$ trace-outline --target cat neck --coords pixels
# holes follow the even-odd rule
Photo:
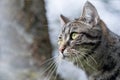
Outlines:
[[[116,57],[117,53],[115,52],[120,49],[120,37],[109,30],[106,26],[102,20],[100,23],[103,30],[101,42],[98,48],[94,51],[93,52],[87,59],[87,60],[81,60],[83,65],[80,64],[80,66],[84,66],[82,67],[81,68],[86,71],[87,75],[91,75],[92,74],[100,72],[98,73],[100,73],[108,71],[108,72],[113,70],[116,64],[116,60],[117,61],[115,57]],[[87,61],[87,63],[85,62]]]

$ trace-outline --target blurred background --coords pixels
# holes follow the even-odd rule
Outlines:
[[[57,48],[58,48],[57,41],[58,36],[61,28],[59,17],[60,13],[72,19],[81,17],[80,16],[82,11],[82,9],[86,0],[35,0],[0,0],[0,80],[50,80],[49,78],[51,77],[51,80],[54,80],[54,75],[46,74],[50,71],[44,71],[44,69],[51,69],[49,68],[44,68],[50,66],[45,64],[44,67],[42,64],[47,60],[58,54],[59,54]],[[109,29],[115,33],[120,35],[120,23],[119,25],[120,17],[119,19],[120,13],[120,1],[118,0],[89,0],[97,9],[99,14],[101,18],[107,25]],[[75,66],[68,62],[63,61],[62,65],[58,65],[57,73],[61,74],[57,76],[56,80],[87,80],[85,73],[80,69],[76,68]],[[42,74],[45,73],[44,75]]]

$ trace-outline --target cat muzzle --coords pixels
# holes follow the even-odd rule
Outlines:
[[[59,50],[62,54],[63,53],[65,49],[66,48],[62,46],[62,47],[59,48]]]

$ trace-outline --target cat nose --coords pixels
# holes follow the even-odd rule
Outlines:
[[[64,46],[63,46],[59,48],[59,50],[62,54],[64,52],[65,48]]]

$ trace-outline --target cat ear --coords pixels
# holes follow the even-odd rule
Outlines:
[[[84,6],[83,8],[82,19],[86,22],[93,26],[94,25],[96,25],[99,21],[100,19],[97,11],[95,7],[88,1],[87,1]]]
[[[66,17],[61,14],[60,17],[60,21],[62,25],[63,25],[69,22],[70,20]]]

